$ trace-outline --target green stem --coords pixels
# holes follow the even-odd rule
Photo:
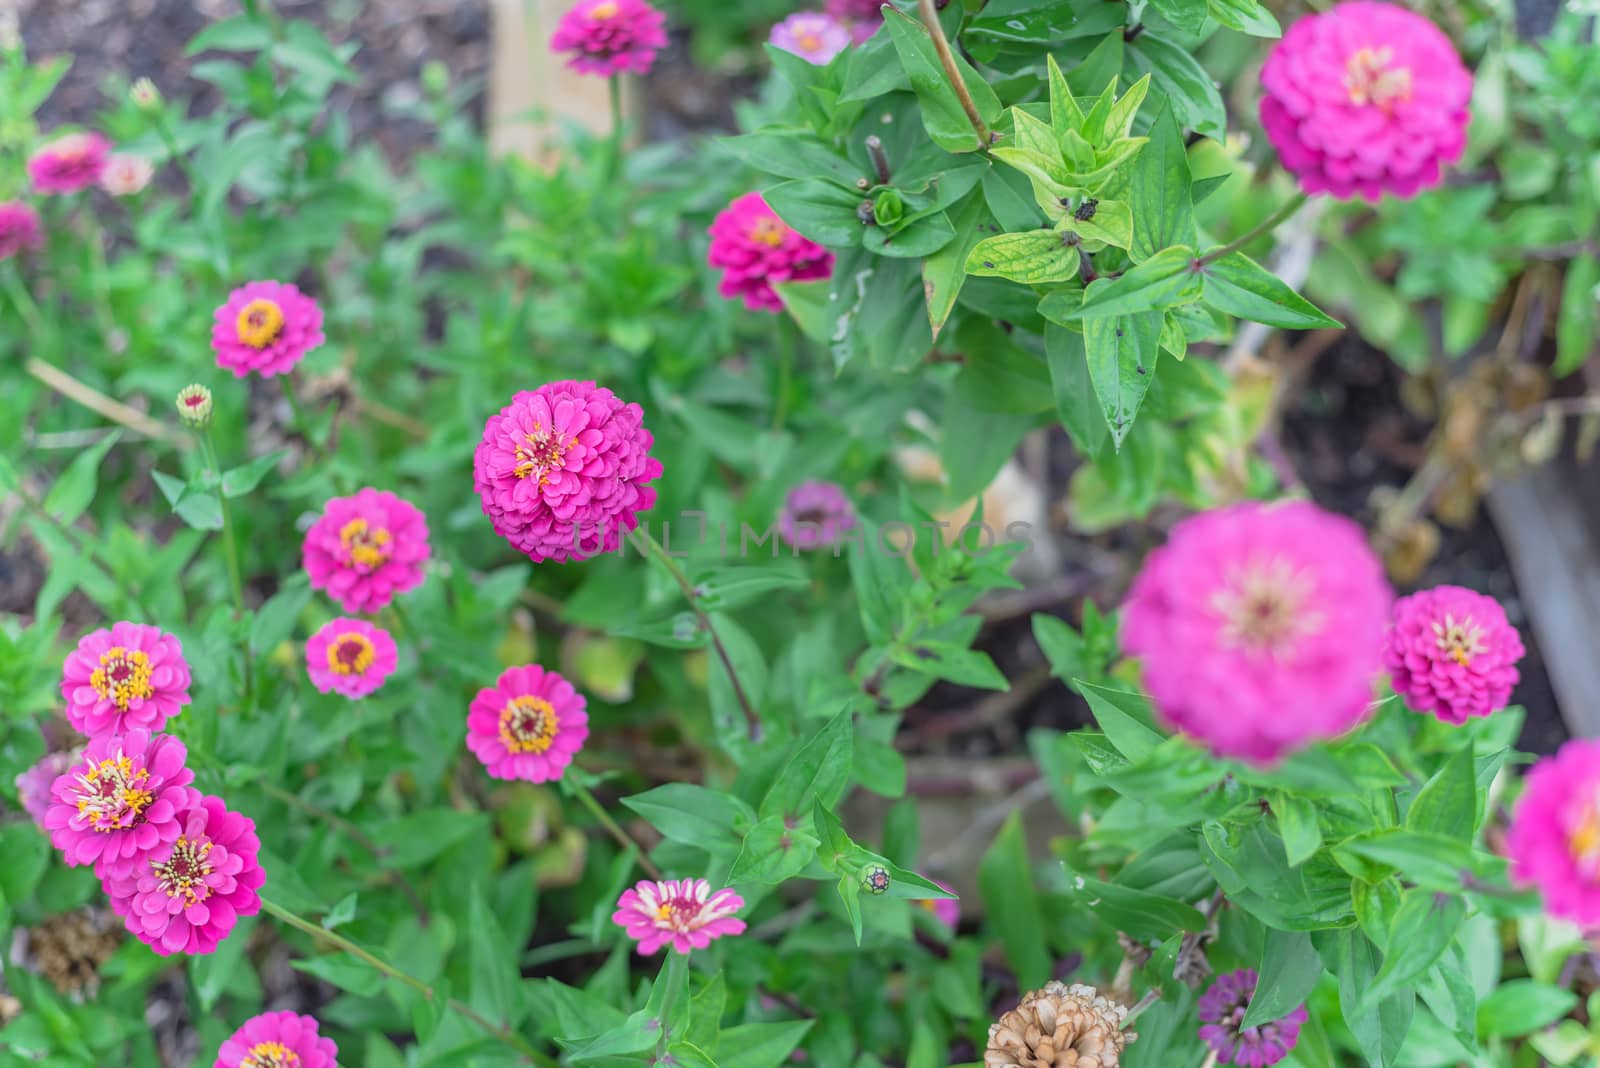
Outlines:
[[[339,934],[312,923],[267,898],[261,898],[262,908],[266,913],[314,938],[325,942],[365,963],[383,975],[410,987],[429,1001],[439,1000],[433,988],[381,959]],[[545,1068],[560,1068],[559,1061],[537,1049],[506,1025],[499,1026],[456,998],[445,998],[443,1004],[524,1057],[525,1062]]]
[[[620,75],[612,74],[608,80],[608,88],[611,122],[611,143],[612,155],[611,164],[614,177],[620,177],[623,168],[625,128],[624,121],[622,84]]]
[[[1225,257],[1247,246],[1258,238],[1271,231],[1295,214],[1309,200],[1309,194],[1301,192],[1294,195],[1266,218],[1242,235],[1227,244],[1208,252],[1199,258],[1199,264],[1203,266]]]
[[[699,607],[697,591],[688,576],[673,558],[658,544],[642,524],[628,536],[642,552],[655,560],[668,572],[680,589],[696,616],[700,627],[707,633],[717,656],[725,669],[735,696],[744,714],[751,739],[758,740],[763,735],[760,720],[739,678],[727,649],[721,640],[710,617]]]
[[[295,389],[292,379],[292,371],[278,375],[284,394],[292,410],[293,428],[312,450],[320,460],[326,461],[330,458],[325,447],[314,438],[312,428]]]
[[[222,472],[219,458],[210,429],[206,428],[200,435],[204,459],[217,478],[216,492],[222,521],[222,534],[228,571],[238,620],[245,619],[247,609],[244,597],[242,576],[230,504],[221,484]],[[246,641],[243,660],[243,680],[247,707],[254,708],[253,652]]]
[[[795,344],[793,334],[786,323],[780,323],[778,333],[778,378],[772,426],[774,432],[782,430],[789,409],[793,384],[793,375],[795,359]]]
[[[654,879],[659,881],[664,878],[663,874],[646,855],[644,849],[610,816],[588,788],[574,783],[569,788],[576,795],[580,802],[622,848],[626,852],[634,855],[641,868]]]
[[[987,152],[993,141],[993,134],[983,119],[963,78],[951,47],[940,22],[934,0],[918,0],[919,13],[938,54],[946,76],[978,138],[979,151]]]
[[[109,286],[107,282],[108,266],[104,244],[104,229],[97,216],[91,210],[88,214],[87,232],[84,236],[84,241],[88,249],[91,269],[91,287],[95,317],[106,346],[110,347],[116,331],[115,319],[111,307]]]

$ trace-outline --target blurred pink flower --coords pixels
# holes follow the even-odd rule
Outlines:
[[[959,926],[961,911],[958,897],[937,899],[923,899],[916,902],[921,908],[930,913],[943,925],[953,932]],[[930,880],[948,892],[953,892],[951,887],[939,880]]]
[[[43,233],[40,219],[36,211],[24,201],[14,201],[0,202],[0,260],[9,259],[26,250],[37,250],[43,246]]]
[[[1397,600],[1384,654],[1384,666],[1391,673],[1394,689],[1417,711],[1430,712],[1443,722],[1460,725],[1470,717],[1486,716],[1505,707],[1520,675],[1515,665],[1525,651],[1517,631],[1510,625],[1500,604],[1491,597],[1461,587],[1441,585]]]
[[[579,560],[618,548],[624,533],[638,527],[637,514],[653,507],[657,493],[649,484],[662,475],[662,464],[648,454],[655,439],[643,424],[643,410],[591,382],[559,381],[518,393],[506,407],[488,419],[474,457],[474,486],[495,531],[535,562]]]
[[[708,231],[711,237],[708,258],[709,265],[724,271],[718,292],[727,299],[742,299],[750,310],[781,311],[783,304],[771,283],[825,279],[831,276],[835,255],[786,225],[757,191],[740,196],[717,216]]]
[[[842,535],[855,528],[857,521],[853,507],[843,488],[835,483],[822,481],[807,481],[789,492],[779,519],[779,533],[785,542],[797,549],[808,550],[836,544]]]
[[[861,43],[870,38],[883,23],[881,8],[883,0],[826,0],[824,8],[827,13],[844,21],[849,27],[856,43]]]
[[[1123,649],[1143,661],[1143,679],[1155,709],[1167,722],[1218,755],[1267,765],[1314,740],[1337,737],[1364,721],[1373,706],[1373,682],[1380,668],[1391,593],[1379,562],[1356,524],[1301,500],[1273,505],[1250,502],[1193,516],[1174,527],[1166,545],[1149,554],[1125,602],[1122,615]]]
[[[769,40],[773,46],[797,55],[815,65],[825,65],[852,44],[853,39],[849,28],[841,21],[828,14],[812,12],[796,12],[773,27]]]
[[[191,673],[178,639],[156,627],[123,621],[84,636],[64,661],[60,692],[65,704],[65,716],[74,729],[90,737],[106,734],[120,735],[136,728],[159,731],[190,702]]]
[[[82,758],[82,750],[50,752],[15,778],[15,785],[18,791],[21,805],[41,829],[45,829],[45,816],[51,800],[51,788],[56,778],[65,773]]]
[[[494,688],[481,689],[471,703],[467,720],[467,744],[493,778],[541,783],[560,779],[589,734],[586,701],[562,675],[535,665],[508,668],[499,677]]]
[[[67,134],[38,149],[28,160],[27,168],[34,191],[41,194],[66,194],[80,191],[94,185],[100,178],[111,150],[110,142],[98,132]]]
[[[109,157],[100,179],[101,188],[110,195],[124,197],[136,195],[146,189],[154,174],[154,166],[148,159],[136,155],[119,153]]]
[[[1201,1040],[1217,1054],[1217,1062],[1224,1065],[1235,1064],[1250,1068],[1266,1068],[1279,1062],[1296,1047],[1301,1027],[1310,1017],[1303,1003],[1278,1019],[1244,1029],[1240,1027],[1257,987],[1258,977],[1253,969],[1241,969],[1218,976],[1198,1001],[1198,1015],[1203,1024],[1198,1033]]]
[[[336,1068],[337,1047],[332,1039],[318,1036],[318,1023],[314,1018],[285,1011],[264,1013],[250,1019],[222,1044],[212,1068]]]
[[[621,895],[613,921],[638,943],[638,954],[647,956],[670,944],[679,954],[687,954],[694,948],[704,949],[715,938],[743,933],[746,924],[732,915],[745,905],[743,899],[730,888],[711,893],[709,883],[703,879],[685,879],[674,881],[641,881]]]
[[[387,630],[359,619],[340,617],[325,623],[306,643],[306,653],[308,673],[314,686],[322,693],[335,692],[352,699],[361,698],[379,689],[397,665],[397,648]]]
[[[1347,198],[1357,194],[1375,203],[1385,191],[1405,198],[1441,182],[1441,167],[1459,159],[1465,147],[1473,80],[1448,37],[1428,19],[1399,6],[1367,0],[1351,0],[1323,13],[1301,17],[1274,47],[1262,71],[1261,121],[1285,168],[1296,175],[1303,191]]]
[[[649,72],[659,51],[668,45],[664,14],[641,0],[581,0],[561,18],[551,42],[552,51],[572,54],[567,65],[576,71],[607,76],[628,72],[643,75]]]
[[[1506,837],[1505,849],[1511,863],[1511,878],[1520,886],[1537,888],[1550,915],[1589,929],[1600,927],[1600,739],[1572,739],[1553,756],[1539,760],[1528,773]]]
[[[408,592],[422,584],[431,551],[426,517],[420,510],[396,494],[367,487],[350,496],[329,498],[322,515],[305,534],[302,547],[303,565],[314,589],[322,590],[346,612],[373,613],[387,606],[395,595]]]
[[[214,314],[212,345],[219,366],[241,378],[253,372],[268,378],[291,370],[308,352],[324,343],[323,314],[316,302],[291,284],[274,281],[254,281],[234,290]]]
[[[175,840],[183,830],[179,816],[198,800],[199,793],[190,786],[194,774],[185,766],[186,748],[176,737],[137,729],[121,736],[102,734],[90,740],[81,760],[54,781],[44,821],[53,845],[63,853],[67,866],[92,865],[102,880],[130,875],[150,851]]]
[[[178,818],[183,832],[175,841],[151,849],[139,866],[125,876],[106,879],[105,888],[115,912],[124,918],[126,928],[160,956],[210,954],[231,933],[239,917],[255,915],[260,909],[259,889],[266,877],[258,862],[260,843],[252,820],[227,810],[221,798],[209,796],[199,799]]]

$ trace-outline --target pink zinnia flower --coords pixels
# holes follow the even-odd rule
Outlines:
[[[1199,1038],[1217,1053],[1219,1064],[1235,1064],[1250,1068],[1266,1068],[1281,1061],[1297,1044],[1300,1028],[1308,1019],[1308,1012],[1303,1004],[1279,1019],[1241,1030],[1240,1026],[1257,987],[1258,977],[1254,970],[1242,969],[1220,975],[1198,1001],[1198,1014],[1204,1025],[1199,1029]]]
[[[1384,666],[1391,674],[1394,687],[1414,710],[1430,712],[1443,722],[1460,725],[1470,717],[1484,717],[1506,706],[1520,675],[1515,665],[1525,652],[1521,639],[1496,599],[1458,586],[1440,586],[1411,595],[1396,602],[1384,654]]]
[[[274,281],[254,281],[234,290],[214,314],[212,345],[219,366],[241,378],[253,372],[268,378],[289,371],[311,350],[324,343],[323,314],[315,301],[291,284]]]
[[[825,65],[852,44],[853,39],[850,31],[843,22],[828,14],[809,12],[796,12],[773,27],[769,40],[772,45],[797,55],[815,65]]]
[[[318,1034],[318,1023],[314,1018],[285,1011],[264,1013],[250,1019],[222,1044],[213,1068],[336,1068],[337,1048],[333,1040]]]
[[[685,879],[674,881],[641,881],[621,895],[612,921],[624,928],[629,938],[638,942],[638,954],[648,957],[669,943],[679,954],[688,954],[692,948],[706,948],[714,938],[743,933],[746,924],[732,915],[745,905],[743,899],[730,888],[711,893],[709,883],[703,879]]]
[[[836,544],[842,535],[855,528],[857,522],[854,510],[842,487],[830,482],[808,481],[793,489],[787,497],[779,521],[779,533],[785,542],[797,549],[808,550]]]
[[[55,779],[69,770],[82,756],[82,750],[50,752],[14,779],[21,805],[41,829],[45,829],[45,816],[51,801],[51,791]]]
[[[916,903],[931,914],[944,926],[954,932],[959,925],[961,910],[958,898],[921,899]],[[939,880],[930,880],[948,892],[953,892],[951,887]]]
[[[0,260],[9,259],[26,250],[37,250],[43,246],[43,232],[38,214],[31,206],[21,201],[0,202]]]
[[[1250,502],[1190,517],[1173,528],[1167,545],[1149,555],[1123,607],[1122,632],[1124,651],[1143,659],[1144,684],[1158,713],[1169,723],[1218,755],[1266,765],[1315,740],[1341,735],[1365,720],[1372,706],[1372,684],[1380,668],[1391,593],[1380,564],[1355,523],[1302,501],[1272,505]]]
[[[232,931],[239,917],[255,915],[261,908],[257,890],[266,879],[258,861],[260,846],[253,821],[227,809],[219,797],[198,798],[178,819],[183,832],[172,842],[156,847],[128,875],[107,879],[105,887],[115,912],[124,918],[127,929],[161,956],[210,954]]]
[[[340,617],[325,623],[306,643],[307,669],[313,684],[321,693],[336,692],[350,699],[361,698],[379,689],[397,665],[397,648],[390,634],[382,628],[358,619]]]
[[[92,865],[102,880],[130,875],[149,852],[176,839],[183,832],[180,817],[200,796],[191,786],[194,774],[185,766],[186,748],[176,737],[137,729],[121,736],[102,734],[90,740],[81,760],[54,781],[44,822],[53,845],[63,853],[67,866]]]
[[[657,493],[649,484],[662,474],[662,464],[648,454],[654,439],[643,423],[643,412],[639,404],[627,404],[594,382],[560,381],[519,393],[499,413],[489,418],[474,457],[474,485],[495,531],[536,562],[579,560],[618,549],[624,532],[637,528],[637,514],[653,507]]]
[[[157,732],[190,702],[191,674],[178,639],[156,627],[123,621],[84,636],[64,663],[60,694],[66,703],[65,716],[74,729],[90,737],[106,734],[119,735],[138,727]]]
[[[322,515],[306,533],[302,546],[303,562],[313,588],[323,590],[347,612],[373,613],[387,606],[395,594],[408,592],[424,582],[424,567],[430,556],[429,534],[425,516],[419,509],[393,493],[368,487],[351,496],[330,498]]]
[[[27,167],[34,190],[41,194],[66,194],[80,191],[96,183],[104,170],[111,147],[109,141],[99,133],[87,132],[66,135],[42,147],[28,160]]]
[[[541,783],[560,779],[588,736],[586,701],[562,675],[535,665],[508,668],[499,677],[495,687],[481,689],[471,703],[467,720],[467,744],[493,778]]]
[[[154,166],[148,159],[136,155],[119,153],[109,157],[99,180],[102,189],[110,195],[121,197],[137,195],[147,187],[154,174]]]
[[[751,192],[732,201],[715,219],[707,232],[712,236],[707,259],[711,267],[724,269],[718,292],[727,299],[741,298],[750,310],[782,311],[783,304],[771,283],[830,278],[835,255],[791,228],[778,217],[759,192]]]
[[[824,8],[827,13],[845,22],[850,28],[855,43],[862,43],[871,37],[883,23],[881,8],[883,0],[826,0]]]
[[[567,65],[576,71],[607,76],[628,72],[643,75],[649,72],[657,54],[668,45],[664,14],[641,0],[581,0],[563,16],[551,41],[552,51],[572,54]]]
[[[1600,739],[1574,739],[1564,744],[1555,756],[1539,760],[1528,774],[1506,837],[1506,852],[1511,862],[1511,877],[1520,886],[1538,888],[1548,913],[1584,928],[1600,928]]]
[[[1282,162],[1308,193],[1327,192],[1344,199],[1357,194],[1375,203],[1386,191],[1405,198],[1441,182],[1441,167],[1459,159],[1465,147],[1473,80],[1447,36],[1426,18],[1398,6],[1366,0],[1351,0],[1326,12],[1302,17],[1274,47],[1262,70],[1261,121]]]

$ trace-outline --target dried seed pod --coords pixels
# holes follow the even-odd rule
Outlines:
[[[1093,987],[1052,981],[1041,989],[1028,993],[1014,1010],[1008,1011],[990,1028],[988,1045],[983,1062],[985,1068],[1117,1068],[1126,1045],[1136,1039],[1136,1034],[1120,1030],[1128,1009],[1100,995]]]

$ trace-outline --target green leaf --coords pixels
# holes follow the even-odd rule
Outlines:
[[[1315,806],[1311,801],[1296,795],[1276,792],[1271,795],[1271,805],[1278,822],[1279,830],[1284,842],[1286,857],[1290,866],[1298,866],[1317,852],[1321,847],[1323,841]]]
[[[390,820],[369,831],[371,837],[381,847],[386,847],[385,865],[396,868],[411,868],[424,863],[465,839],[489,833],[490,815],[479,812],[462,812],[445,808],[433,808],[416,811]]]
[[[759,811],[761,819],[793,817],[809,813],[814,801],[831,808],[842,798],[849,780],[854,735],[852,712],[847,708],[837,714],[797,751],[783,769],[763,799]]]
[[[1581,255],[1566,266],[1557,325],[1557,357],[1552,372],[1558,377],[1574,372],[1584,364],[1594,347],[1597,328],[1597,287],[1600,283],[1600,259],[1593,255]]]
[[[220,503],[214,492],[200,489],[158,470],[152,470],[151,474],[159,489],[172,507],[175,514],[189,526],[197,530],[218,531],[223,527]]]
[[[1163,16],[1177,29],[1186,34],[1198,34],[1205,25],[1209,12],[1207,0],[1151,0],[1151,6]]]
[[[847,159],[833,152],[810,131],[795,129],[769,129],[741,136],[718,138],[716,145],[754,169],[789,179],[826,178],[838,183],[845,191],[854,190],[857,179],[865,177],[864,173]]]
[[[359,895],[354,892],[346,895],[330,909],[321,921],[321,925],[324,929],[331,930],[350,922],[356,917],[359,903]]]
[[[886,26],[920,104],[924,125],[931,139],[942,148],[955,153],[978,151],[990,147],[981,143],[955,91],[947,80],[935,47],[925,28],[917,21],[892,8],[884,12]],[[1002,114],[1002,106],[994,91],[958,53],[956,60],[957,67],[982,120],[992,128]]]
[[[1219,23],[1252,36],[1267,38],[1277,38],[1282,36],[1281,26],[1272,12],[1255,0],[1209,0],[1209,14]]]
[[[1045,333],[1046,352],[1057,415],[1079,452],[1088,458],[1100,455],[1109,439],[1106,421],[1101,413],[1088,366],[1083,333],[1050,322]]]
[[[242,917],[229,936],[220,943],[213,953],[189,958],[189,981],[202,1009],[208,1012],[216,1005],[240,970],[250,968],[247,950],[257,919]]]
[[[1161,315],[1154,311],[1111,318],[1091,318],[1084,323],[1084,334],[1088,371],[1114,446],[1119,449],[1134,423],[1140,406],[1149,389],[1160,353],[1159,340]]]
[[[1037,613],[1032,616],[1032,632],[1049,665],[1052,677],[1068,681],[1087,674],[1091,666],[1084,638],[1078,631],[1060,618],[1043,613]]]
[[[715,1048],[719,1068],[776,1068],[788,1062],[790,1056],[814,1024],[811,1020],[777,1023],[753,1023],[743,1024],[723,1030]]]
[[[1083,303],[1076,313],[1064,316],[1067,320],[1110,317],[1169,307],[1195,299],[1201,292],[1199,271],[1194,267],[1195,251],[1187,246],[1173,246],[1165,249],[1116,278],[1099,278],[1086,289]]]
[[[1111,689],[1080,680],[1075,684],[1088,702],[1092,713],[1109,741],[1131,762],[1138,763],[1151,754],[1166,739],[1151,726],[1153,717],[1148,700],[1140,694]]]
[[[1204,278],[1204,299],[1207,304],[1222,311],[1271,326],[1289,329],[1310,329],[1342,325],[1302,297],[1284,282],[1242,253],[1235,252],[1205,265],[1202,271]]]
[[[98,471],[106,455],[121,437],[121,430],[113,430],[100,439],[96,444],[78,453],[63,473],[48,490],[43,502],[44,511],[64,525],[70,525],[77,521],[91,504],[98,486]]]
[[[1320,980],[1324,966],[1312,944],[1310,936],[1301,932],[1289,932],[1267,928],[1262,960],[1258,969],[1259,979],[1245,1016],[1239,1027],[1244,1030],[1282,1018],[1304,1003]]]
[[[1339,1001],[1344,1018],[1370,1064],[1378,1068],[1392,1066],[1409,1030],[1415,998],[1410,991],[1384,1001],[1375,1009],[1364,1005],[1364,997],[1374,979],[1378,954],[1376,947],[1359,931],[1346,929],[1334,932],[1331,965],[1339,977]]]
[[[191,56],[207,50],[232,51],[258,51],[268,47],[272,42],[272,33],[270,27],[259,19],[248,16],[236,16],[207,26],[190,41],[185,49],[185,54]]]
[[[1461,898],[1420,888],[1405,891],[1400,908],[1394,919],[1383,964],[1364,996],[1366,1005],[1372,1006],[1407,986],[1433,966],[1456,936],[1465,917],[1465,905]]]
[[[857,211],[862,199],[859,193],[844,190],[822,179],[808,178],[784,182],[767,191],[765,195],[774,212],[789,226],[811,240],[827,246],[848,247],[859,243],[864,225]]]
[[[918,642],[908,648],[896,649],[892,658],[894,662],[906,668],[970,687],[1002,691],[1009,690],[1009,683],[986,653],[949,642],[928,640]]]
[[[777,570],[772,567],[746,566],[734,566],[712,569],[699,576],[700,602],[708,609],[729,610],[763,598],[774,591],[809,588],[811,581],[807,576]]]
[[[1407,813],[1406,826],[1408,830],[1451,838],[1470,843],[1476,826],[1477,802],[1473,748],[1469,745],[1460,749],[1448,759],[1443,767],[1420,790]]]
[[[1226,111],[1217,85],[1190,51],[1151,32],[1144,32],[1127,46],[1127,61],[1137,70],[1152,77],[1157,88],[1168,97],[1179,122],[1201,134],[1219,141],[1225,137]]]
[[[1205,929],[1207,921],[1200,911],[1178,899],[1144,890],[1090,878],[1074,871],[1068,867],[1067,880],[1075,898],[1109,925],[1140,940],[1165,939],[1180,931],[1197,932]]]
[[[492,910],[485,902],[481,892],[473,889],[468,912],[469,966],[469,1003],[496,1024],[513,1030],[520,1021],[527,1002],[520,995],[521,978],[514,955],[507,952],[507,941]]]
[[[1051,970],[1051,957],[1040,934],[1044,927],[1019,812],[1013,811],[980,863],[978,880],[985,907],[986,923],[994,930],[1019,981],[1024,988],[1032,989],[1048,980]]]
[[[986,213],[985,196],[983,190],[974,190],[951,211],[950,216],[956,238],[927,258],[923,268],[923,288],[933,337],[937,338],[951,314],[966,278],[966,263],[971,252],[982,236],[980,224]]]
[[[761,819],[745,837],[740,852],[729,873],[729,882],[751,881],[776,885],[798,874],[815,859],[818,843],[809,811],[803,819],[774,815]]]
[[[730,794],[689,783],[669,783],[623,799],[622,804],[642,817],[668,839],[705,850],[713,854],[736,853],[740,847],[742,831],[756,820],[756,813],[746,803]]]
[[[1171,245],[1192,246],[1196,239],[1191,190],[1192,181],[1185,143],[1169,103],[1164,103],[1149,131],[1149,140],[1134,162],[1128,195],[1133,219],[1133,237],[1128,249],[1135,262],[1144,262]]]
[[[1403,830],[1387,830],[1351,838],[1334,847],[1333,854],[1346,869],[1369,882],[1379,882],[1396,869],[1423,886],[1442,891],[1460,890],[1462,873],[1474,871],[1477,865],[1471,847],[1461,842],[1440,836]],[[1373,872],[1351,858],[1364,858],[1381,866]]]
[[[311,590],[303,575],[298,575],[283,584],[277,592],[257,610],[251,623],[249,642],[251,652],[256,655],[270,652],[291,635],[301,615],[311,598]]]
[[[255,489],[265,475],[275,467],[291,451],[285,448],[277,450],[254,459],[243,465],[224,472],[221,478],[221,488],[224,495],[231,499],[243,496]]]
[[[340,954],[291,961],[291,967],[314,976],[359,997],[372,997],[380,991],[385,983],[383,975],[367,964],[352,957]]]
[[[1566,988],[1523,979],[1503,983],[1479,1003],[1477,1011],[1477,1030],[1481,1037],[1513,1038],[1523,1036],[1546,1027],[1565,1016],[1577,1006],[1578,995]]]
[[[967,273],[980,276],[1001,277],[1023,284],[1034,285],[1062,282],[1076,279],[1080,269],[1080,253],[1078,248],[1065,245],[1062,234],[1054,230],[1042,230],[998,235],[980,241],[969,254],[965,263]]]

